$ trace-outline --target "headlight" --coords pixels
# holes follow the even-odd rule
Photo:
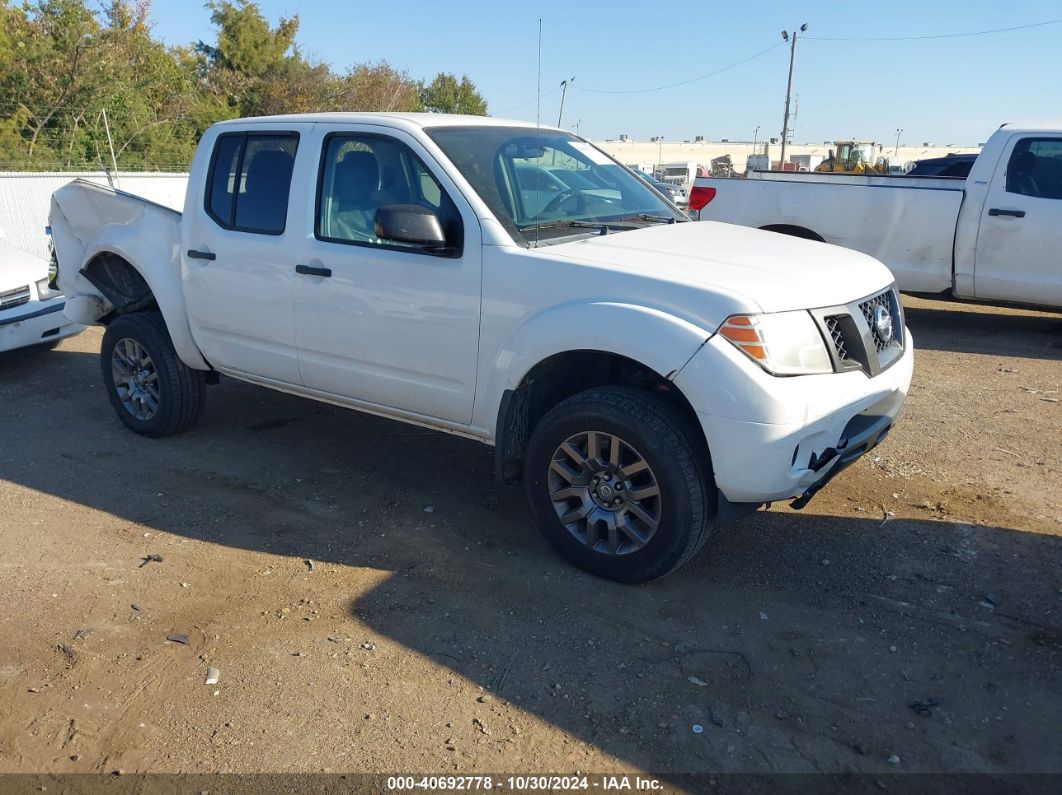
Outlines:
[[[46,278],[36,282],[36,286],[39,300],[48,300],[62,295],[61,290],[52,289],[49,285],[50,278]]]
[[[770,373],[776,375],[820,374],[833,372],[833,367],[824,341],[810,314],[805,310],[780,313],[730,316],[720,327],[717,332]]]

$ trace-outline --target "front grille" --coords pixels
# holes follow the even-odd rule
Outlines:
[[[30,300],[30,287],[27,285],[18,288],[0,293],[0,310],[5,310],[25,304]]]
[[[902,332],[897,321],[897,316],[893,291],[890,289],[860,303],[859,307],[867,322],[877,351],[880,354],[894,344],[899,344],[896,338],[897,333]],[[891,321],[892,334],[887,337],[882,336],[877,329],[874,318],[877,307],[882,307],[888,314]]]
[[[864,299],[841,306],[835,306],[812,310],[812,314],[829,349],[835,370],[839,372],[860,370],[873,377],[900,359],[903,352],[904,331],[902,310],[897,292],[891,288]],[[888,336],[879,333],[874,324],[874,315],[879,308],[883,309],[891,320],[892,330]]]
[[[847,347],[841,325],[842,316],[833,315],[825,318],[826,328],[831,338],[837,358],[842,361],[849,358],[848,354]]]

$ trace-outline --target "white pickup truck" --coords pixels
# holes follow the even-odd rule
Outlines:
[[[870,257],[843,249],[724,224],[697,224],[611,157],[569,132],[480,117],[339,113],[247,119],[219,123],[205,132],[191,167],[184,215],[118,191],[76,181],[54,192],[50,220],[70,319],[106,325],[100,360],[107,394],[122,423],[142,435],[161,437],[189,428],[203,407],[205,386],[220,373],[272,388],[476,439],[495,447],[498,476],[504,481],[524,480],[533,515],[546,538],[576,566],[619,581],[642,582],[674,570],[698,549],[713,526],[766,502],[794,497],[801,508],[823,484],[885,437],[902,406],[912,374],[913,350],[890,272]]]
[[[961,299],[1062,308],[1062,126],[1001,126],[988,140],[966,179],[754,172],[746,179],[698,178],[688,200],[693,218],[734,223],[839,245],[872,255],[890,267],[902,292],[945,294]]]

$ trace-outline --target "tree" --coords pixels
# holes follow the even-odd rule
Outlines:
[[[204,58],[209,83],[218,96],[222,96],[243,116],[333,110],[369,110],[410,111],[419,109],[418,84],[407,74],[384,62],[354,65],[345,75],[338,75],[327,65],[307,61],[296,46],[299,18],[281,19],[277,27],[271,27],[256,5],[248,0],[215,0],[207,5],[212,11],[212,21],[219,28],[215,47],[199,41],[197,49]]]
[[[299,24],[299,17],[282,18],[276,28],[271,28],[257,5],[249,0],[238,0],[234,3],[223,0],[212,0],[206,4],[211,11],[211,21],[218,29],[216,45],[212,46],[200,41],[196,46],[210,61],[212,66],[233,71],[251,78],[260,78],[284,63],[293,47]]]
[[[431,83],[421,88],[421,103],[424,109],[430,112],[481,115],[487,115],[487,103],[467,75],[462,76],[460,82],[450,73],[440,72]]]
[[[109,89],[104,94],[109,121],[114,117],[111,129],[116,157],[127,165],[146,167],[156,164],[173,167],[188,162],[197,139],[204,129],[223,115],[217,107],[211,108],[201,90],[197,73],[198,63],[191,48],[168,48],[152,37],[146,0],[130,5],[124,0],[112,0],[111,6],[103,13],[101,35],[107,46]]]
[[[352,67],[341,81],[337,110],[352,111],[375,111],[412,112],[420,110],[419,86],[406,72],[398,70],[385,60],[374,64],[362,64]]]
[[[19,8],[2,5],[4,29],[13,57],[0,59],[0,160],[17,167],[48,168],[111,164],[102,112],[106,111],[118,161],[130,167],[187,163],[199,134],[217,115],[196,122],[200,105],[196,60],[188,49],[170,49],[151,36],[147,4],[114,0],[97,14],[89,11],[81,0],[46,0]]]
[[[185,168],[203,131],[213,122],[230,117],[326,110],[411,111],[427,108],[441,112],[486,113],[486,105],[469,79],[441,73],[427,86],[385,61],[357,64],[343,73],[304,57],[296,41],[300,23],[297,15],[272,25],[253,0],[212,0],[207,4],[217,31],[215,43],[170,47],[152,35],[148,0],[28,0],[20,5],[0,0],[0,167],[24,169],[109,168],[108,128],[119,168]]]
[[[0,77],[0,87],[5,103],[4,114],[20,119],[23,135],[22,145],[30,158],[39,150],[62,149],[64,143],[54,134],[62,131],[63,121],[81,117],[96,95],[101,61],[95,54],[100,48],[99,26],[93,15],[77,0],[46,0],[35,5],[28,5],[20,9],[5,7],[5,29],[12,55]]]
[[[212,93],[236,111],[237,116],[263,115],[276,96],[289,93],[284,85],[277,90],[276,82],[286,83],[303,63],[295,50],[294,44],[299,25],[299,17],[282,18],[276,27],[271,27],[256,4],[247,0],[239,0],[235,3],[224,0],[212,0],[206,4],[211,11],[211,20],[218,30],[216,44],[211,46],[199,40],[195,48],[203,59],[206,82]]]

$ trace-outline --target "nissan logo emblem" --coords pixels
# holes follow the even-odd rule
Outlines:
[[[893,322],[891,314],[886,307],[878,305],[875,309],[873,315],[873,325],[875,333],[884,341],[891,341],[893,338]]]

